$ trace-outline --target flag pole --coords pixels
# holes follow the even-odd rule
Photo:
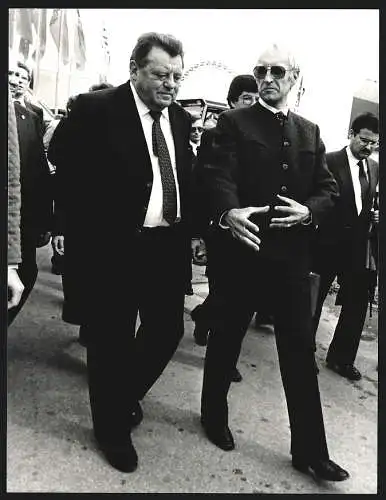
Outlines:
[[[42,16],[42,9],[38,9],[38,17],[37,34],[36,55],[36,59],[35,70],[36,72],[34,80],[34,89],[35,94],[37,93],[38,85],[39,85],[40,69],[40,62],[41,54],[40,56],[41,48],[41,38]]]
[[[73,44],[72,45],[72,51],[70,59],[70,61],[69,76],[68,81],[67,98],[69,98],[71,94],[70,95],[71,90],[71,86],[72,74],[74,67],[75,44],[75,33],[72,33]],[[77,29],[76,22],[75,24],[75,29]],[[71,25],[74,25],[72,22]]]
[[[58,97],[59,83],[60,63],[62,44],[62,39],[63,17],[63,9],[60,9],[60,14],[59,35],[59,45],[58,49],[57,68],[56,80],[55,93],[55,113],[57,116],[58,112]]]

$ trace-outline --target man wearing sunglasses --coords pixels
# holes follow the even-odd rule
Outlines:
[[[201,408],[201,421],[208,439],[223,450],[232,450],[235,445],[228,423],[227,395],[231,380],[231,371],[255,308],[264,297],[273,308],[274,326],[280,368],[290,421],[292,466],[303,473],[312,473],[321,479],[335,481],[347,480],[349,474],[329,458],[326,440],[315,362],[312,328],[309,270],[309,243],[315,227],[334,206],[338,193],[336,182],[327,167],[324,148],[318,126],[288,110],[287,96],[299,77],[299,67],[289,52],[274,44],[261,54],[254,71],[259,93],[258,103],[248,108],[232,110],[220,115],[210,155],[203,168],[203,179],[207,193],[210,218],[214,221],[217,243],[210,256],[211,266],[215,267],[217,316],[208,339],[204,371]]]
[[[318,228],[315,241],[314,260],[315,271],[321,276],[320,286],[316,312],[314,316],[314,332],[316,336],[323,304],[332,283],[337,275],[340,286],[339,295],[342,307],[332,341],[327,354],[327,367],[349,380],[361,380],[361,373],[354,365],[367,312],[369,283],[370,274],[367,268],[367,253],[371,223],[377,231],[379,210],[372,210],[378,182],[379,166],[370,156],[378,145],[379,133],[378,117],[370,113],[365,113],[358,116],[353,120],[349,136],[349,145],[341,150],[327,154],[327,163],[338,184],[341,196],[336,207]]]

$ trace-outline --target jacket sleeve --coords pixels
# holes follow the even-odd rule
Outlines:
[[[205,156],[201,161],[201,168],[202,184],[206,198],[208,209],[208,215],[216,224],[224,212],[231,209],[240,207],[237,184],[237,166],[236,145],[235,136],[236,132],[230,118],[224,113],[220,115],[216,128],[212,129],[213,136],[211,143],[205,151]]]
[[[78,179],[80,172],[76,173],[77,168],[81,166],[80,157],[82,150],[82,140],[84,140],[85,127],[84,106],[82,107],[82,99],[79,95],[74,101],[70,112],[64,117],[60,121],[56,127],[49,142],[47,154],[48,160],[55,166],[54,185],[54,211],[53,234],[65,235],[66,223],[66,203],[71,201],[70,198],[77,186],[73,185],[73,179]]]
[[[325,148],[324,144],[320,136],[319,126],[316,126],[316,153],[314,177],[314,185],[313,194],[308,198],[304,204],[311,210],[313,225],[318,226],[329,212],[333,209],[339,196],[339,191],[337,183],[333,175],[327,166]]]
[[[21,188],[20,183],[20,163],[19,148],[16,119],[14,107],[10,94],[8,96],[8,264],[16,264],[21,262],[20,229]]]

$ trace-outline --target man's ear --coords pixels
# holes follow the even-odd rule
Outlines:
[[[129,64],[130,72],[130,79],[134,81],[135,81],[137,76],[138,70],[139,69],[137,64],[134,60],[130,60],[130,66]]]

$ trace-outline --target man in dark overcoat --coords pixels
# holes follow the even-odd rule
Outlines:
[[[180,85],[183,72],[183,52],[181,42],[169,35],[149,33],[139,37],[130,59],[130,80],[119,87],[78,95],[68,115],[56,128],[49,147],[48,158],[56,167],[57,180],[65,213],[64,242],[64,274],[68,291],[67,309],[63,313],[63,319],[88,329],[87,362],[90,402],[95,436],[100,448],[111,465],[121,471],[132,472],[137,466],[137,455],[131,439],[131,428],[142,419],[142,411],[139,403],[158,378],[173,355],[184,332],[184,295],[190,219],[191,150],[189,145],[190,121],[189,114],[174,102]],[[141,327],[135,336],[137,313],[141,318]]]

